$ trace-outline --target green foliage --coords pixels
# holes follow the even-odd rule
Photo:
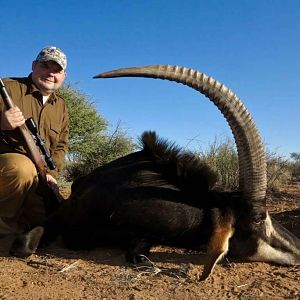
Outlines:
[[[268,189],[276,189],[279,184],[286,183],[291,177],[290,166],[288,161],[276,153],[267,151],[266,153],[267,163],[267,179]]]
[[[300,163],[300,153],[299,152],[297,153],[298,152],[294,152],[290,154],[291,158],[297,162],[298,163]]]
[[[238,164],[238,158],[236,150],[234,141],[228,139],[221,143],[216,140],[210,145],[206,151],[201,151],[199,154],[202,160],[208,164],[218,175],[218,179],[217,186],[225,190],[237,190],[239,184]]]
[[[238,160],[237,152],[234,141],[228,139],[221,143],[216,141],[208,147],[208,150],[200,152],[200,156],[213,170],[217,172],[219,179],[216,186],[224,190],[234,190],[238,189],[239,183]],[[278,184],[282,184],[291,178],[291,170],[290,163],[275,153],[272,153],[267,151],[266,155],[267,163],[267,178],[268,188],[272,189],[276,188]]]
[[[108,131],[108,122],[102,116],[98,114],[91,100],[88,96],[81,93],[70,85],[60,87],[58,94],[65,99],[68,108],[70,121],[70,128],[69,149],[66,160],[64,176],[67,180],[71,181],[75,180],[78,176],[85,175],[95,168],[116,158],[124,155],[134,150],[135,146],[132,141],[120,127],[119,124],[111,135]]]
[[[87,155],[80,161],[73,162],[69,162],[66,166],[65,178],[69,181],[72,181],[81,176],[83,176],[91,172],[95,168],[111,161],[127,154],[135,150],[136,146],[123,130],[119,129],[119,125],[112,135],[103,135],[101,140],[101,144],[91,155]]]
[[[293,175],[298,176],[300,175],[300,152],[294,152],[290,154],[290,156],[293,160],[294,161],[290,163],[291,170]]]
[[[91,156],[98,148],[101,143],[101,139],[103,138],[103,133],[107,128],[107,123],[105,119],[98,114],[89,97],[81,93],[68,85],[60,88],[59,93],[60,96],[65,99],[68,108],[70,121],[70,134],[69,145],[68,160],[75,161],[84,160],[87,156]]]

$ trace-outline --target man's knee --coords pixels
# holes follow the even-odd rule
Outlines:
[[[15,153],[0,154],[0,171],[3,178],[18,180],[21,184],[26,183],[30,185],[34,183],[37,179],[37,173],[36,169],[34,165],[30,159],[24,155]]]
[[[38,179],[36,170],[34,165],[29,158],[23,155],[14,153],[7,153],[5,154],[0,154],[0,217],[7,223],[9,219],[14,227],[23,209],[24,203],[29,193],[34,193],[38,184]]]

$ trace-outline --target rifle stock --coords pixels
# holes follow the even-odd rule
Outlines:
[[[26,151],[28,156],[33,162],[37,170],[39,178],[39,187],[37,193],[43,196],[44,201],[46,210],[48,214],[57,209],[59,205],[63,198],[60,194],[56,194],[50,187],[47,182],[46,173],[47,168],[47,164],[44,158],[41,154],[40,150],[32,136],[32,135],[26,124],[25,124],[17,128],[25,144]],[[9,95],[1,78],[0,81],[0,93],[7,110],[16,106],[13,101]]]

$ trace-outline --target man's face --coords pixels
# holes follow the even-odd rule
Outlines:
[[[44,96],[50,95],[53,91],[57,90],[62,84],[66,76],[66,72],[62,69],[60,65],[53,61],[38,62],[34,61],[32,64],[32,77],[33,81],[37,87]]]

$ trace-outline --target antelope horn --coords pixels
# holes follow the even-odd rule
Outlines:
[[[211,100],[218,108],[227,120],[232,132],[237,146],[239,165],[239,186],[244,198],[248,204],[250,210],[261,210],[266,208],[265,198],[267,185],[266,172],[266,161],[264,147],[257,128],[250,114],[239,98],[227,87],[213,78],[195,70],[179,66],[161,65],[154,65],[141,67],[124,68],[103,73],[94,76],[94,78],[134,77],[145,77],[175,81],[189,86],[203,94]]]

